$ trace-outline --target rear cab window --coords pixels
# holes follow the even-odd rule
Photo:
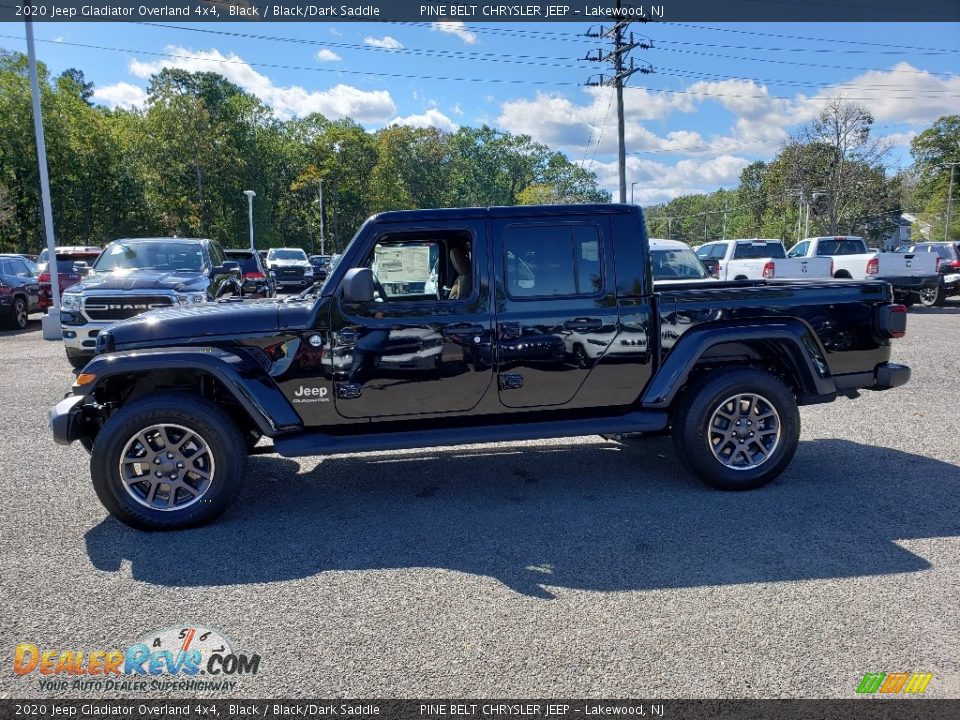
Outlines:
[[[785,251],[783,245],[777,242],[752,241],[750,242],[738,242],[735,247],[733,259],[757,259],[768,258],[781,259],[786,257]]]
[[[868,250],[864,241],[860,238],[835,238],[833,239],[822,239],[818,241],[817,248],[817,256],[823,256],[848,255],[867,254]]]

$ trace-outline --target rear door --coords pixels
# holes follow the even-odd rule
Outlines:
[[[534,408],[558,406],[589,407],[601,401],[577,394],[600,360],[609,352],[618,331],[618,312],[614,289],[610,216],[585,215],[556,218],[497,218],[491,223],[494,246],[494,272],[496,291],[495,357],[499,395],[503,405],[510,408]]]

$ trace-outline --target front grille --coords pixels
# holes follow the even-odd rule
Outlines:
[[[278,268],[275,272],[276,276],[281,279],[301,279],[304,275],[304,268],[300,267],[284,267],[282,268]]]
[[[112,321],[130,318],[152,309],[168,307],[174,304],[172,298],[165,296],[95,296],[86,298],[84,302],[84,310],[91,321]]]

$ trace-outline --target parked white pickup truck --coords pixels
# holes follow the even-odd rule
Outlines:
[[[823,279],[832,277],[832,265],[829,258],[788,258],[783,244],[780,240],[764,239],[737,239],[712,242],[700,246],[696,251],[697,256],[702,260],[709,271],[721,280],[768,279]]]
[[[892,253],[870,252],[862,237],[854,236],[808,237],[789,250],[788,257],[797,259],[823,257],[833,259],[833,277],[858,280],[875,279],[889,282],[893,287],[896,299],[907,305],[913,304],[922,290],[938,287],[939,281],[936,255],[929,253]]]

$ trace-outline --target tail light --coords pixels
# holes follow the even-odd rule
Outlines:
[[[875,257],[869,260],[866,266],[866,275],[874,275],[878,274],[879,270],[879,259]]]
[[[935,271],[938,272],[940,271],[940,268],[942,264],[942,260],[939,256],[936,258],[935,267]]]
[[[265,279],[265,275],[257,270],[252,272],[248,272],[244,273],[244,279],[254,279],[256,280]]]
[[[907,310],[907,306],[900,304],[891,304],[880,308],[879,322],[881,331],[889,338],[900,338],[906,335]]]
[[[38,283],[50,283],[50,274],[47,272],[41,272],[38,277]]]
[[[764,266],[762,273],[762,277],[766,279],[770,279],[775,277],[775,263],[772,261],[767,261]]]
[[[833,259],[831,257],[830,264],[830,268],[829,273],[830,277],[833,277],[835,268],[835,263]]]

